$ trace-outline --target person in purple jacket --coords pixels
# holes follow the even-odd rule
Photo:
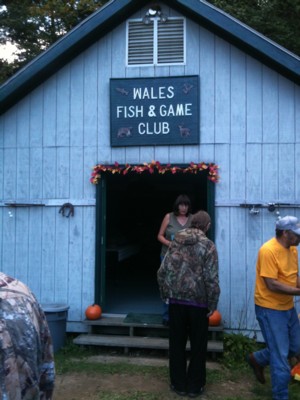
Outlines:
[[[216,310],[220,293],[218,267],[218,257],[215,245],[206,235],[211,223],[210,217],[206,211],[198,211],[192,218],[190,227],[179,231],[171,243],[168,251],[157,273],[158,282],[162,299],[169,302],[169,353],[170,387],[177,394],[183,396],[187,395],[192,398],[199,396],[203,393],[206,382],[206,359],[208,336],[208,317]],[[189,363],[187,367],[186,345],[189,337],[191,350]]]

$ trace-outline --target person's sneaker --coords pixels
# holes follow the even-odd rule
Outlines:
[[[188,397],[193,398],[195,398],[203,394],[204,390],[203,386],[199,391],[195,392],[190,392],[188,393]]]
[[[170,387],[170,389],[178,395],[181,396],[186,396],[187,392],[186,394],[186,391],[181,391],[176,389],[174,385],[171,384]]]
[[[258,364],[254,357],[253,353],[251,353],[246,356],[246,361],[248,364],[253,370],[255,376],[258,381],[262,384],[263,384],[267,381],[265,381],[264,371],[264,367]]]

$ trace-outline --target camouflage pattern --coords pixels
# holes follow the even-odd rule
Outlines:
[[[201,230],[194,228],[188,228],[178,232],[167,253],[157,273],[158,280],[161,296],[164,301],[171,298],[181,300],[192,301],[202,305],[207,305],[208,309],[212,311],[216,309],[220,294],[218,270],[218,255],[214,243],[206,237],[206,236]]]
[[[27,286],[21,282],[0,272],[0,339],[1,351],[0,374],[0,399],[5,400],[51,400],[53,391],[55,376],[53,349],[49,328],[44,313],[36,299]]]

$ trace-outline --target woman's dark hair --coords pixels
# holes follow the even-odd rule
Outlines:
[[[186,215],[189,215],[191,212],[191,202],[188,196],[184,194],[182,194],[177,197],[174,203],[173,210],[173,211],[176,216],[179,215],[179,206],[180,204],[184,204],[184,205],[188,206],[187,212]]]

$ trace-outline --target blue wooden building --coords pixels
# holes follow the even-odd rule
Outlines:
[[[100,303],[107,315],[125,315],[129,312],[160,313],[161,307],[156,280],[160,248],[156,238],[164,214],[172,209],[177,194],[186,193],[191,197],[194,211],[205,208],[213,217],[212,236],[219,251],[221,294],[219,305],[225,328],[253,333],[257,329],[253,301],[256,256],[260,245],[274,234],[276,217],[291,214],[300,217],[300,163],[300,58],[203,0],[162,0],[154,4],[143,0],[111,0],[2,85],[0,89],[0,258],[3,271],[27,283],[41,303],[69,305],[67,331],[84,332],[85,308],[93,302]],[[206,169],[195,174],[181,172],[192,163],[219,166],[220,182],[213,183]],[[165,174],[134,171],[134,167],[154,160],[169,166]],[[116,162],[115,171],[128,164],[132,170],[125,175],[102,170]],[[90,182],[92,167],[100,164],[101,177],[96,185]]]

